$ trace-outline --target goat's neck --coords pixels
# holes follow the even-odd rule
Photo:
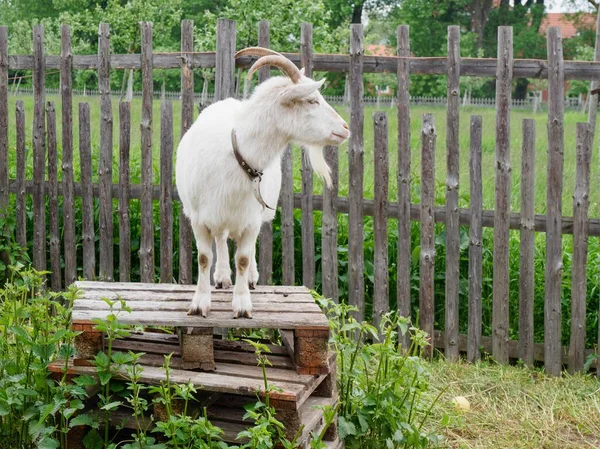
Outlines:
[[[278,159],[286,146],[291,141],[288,137],[283,135],[277,128],[270,123],[273,119],[257,113],[249,112],[236,120],[235,130],[240,154],[255,170],[262,171],[272,164],[274,160]]]

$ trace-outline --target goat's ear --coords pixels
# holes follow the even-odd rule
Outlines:
[[[321,88],[325,81],[325,79],[318,81],[313,81],[300,83],[291,85],[284,90],[281,95],[281,100],[283,103],[287,103],[304,98]]]

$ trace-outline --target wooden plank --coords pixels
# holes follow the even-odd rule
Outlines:
[[[161,282],[165,283],[169,283],[173,282],[173,205],[172,198],[173,176],[173,107],[171,101],[163,101],[161,105],[161,163],[160,168],[161,190],[160,210],[161,218],[161,238],[160,243],[161,259],[160,263],[161,277]]]
[[[582,371],[585,362],[586,334],[587,270],[588,248],[588,228],[587,224],[589,209],[590,175],[591,149],[593,141],[593,133],[591,125],[587,123],[578,123],[576,130],[577,147],[576,152],[576,162],[575,189],[573,199],[574,222],[572,271],[571,320],[569,355],[569,369],[571,373]]]
[[[224,19],[218,19],[217,26],[216,49],[216,61],[215,65],[216,69],[215,78],[215,102],[234,96],[235,76],[235,63],[236,33],[236,25],[235,21]]]
[[[420,256],[419,318],[419,327],[430,335],[433,335],[434,327],[434,277],[435,255],[435,238],[433,214],[433,209],[435,198],[435,153],[436,135],[433,115],[424,113],[421,134],[421,215],[420,219],[421,223],[420,236],[421,245]],[[430,358],[433,354],[431,346],[424,351]]]
[[[295,285],[294,240],[294,203],[293,180],[293,169],[292,146],[288,145],[282,157],[282,182],[280,195],[281,213],[282,262],[283,268],[283,283],[287,285]]]
[[[373,324],[379,330],[382,316],[389,311],[389,301],[388,248],[387,228],[389,179],[388,138],[387,115],[383,112],[375,112],[373,116],[374,128],[374,177],[375,215],[373,224],[374,228],[374,274],[373,297]]]
[[[130,281],[131,262],[130,209],[130,154],[131,104],[127,102],[121,102],[119,105],[119,152],[120,156],[118,192],[119,192],[118,206],[119,214],[119,281],[126,282]]]
[[[250,353],[255,354],[255,348],[249,343],[245,341],[241,340],[223,340],[215,339],[214,344],[215,349],[225,351],[229,351]],[[279,346],[271,344],[266,344],[270,354],[288,355],[288,351],[283,346]],[[256,364],[256,359],[251,363],[254,367]]]
[[[523,119],[521,183],[521,200],[520,261],[519,306],[519,356],[527,366],[533,367],[534,323],[534,258],[535,242],[534,223],[535,191],[535,121],[531,119]]]
[[[548,163],[547,186],[547,221],[546,244],[545,297],[544,332],[545,354],[545,369],[551,375],[559,375],[562,368],[560,353],[561,349],[561,334],[562,316],[561,309],[563,264],[562,259],[562,234],[561,230],[564,151],[564,132],[563,128],[564,110],[564,83],[562,41],[560,29],[556,27],[549,27],[547,31],[547,42],[549,62],[548,96]]]
[[[363,28],[361,24],[352,24],[350,39],[350,105],[351,111],[349,149],[349,217],[348,274],[348,303],[358,308],[355,318],[360,322],[364,319],[364,262],[362,202],[363,198],[364,154],[364,142],[363,135],[364,121],[363,98]]]
[[[302,147],[303,158],[301,158],[302,164],[301,172],[302,174],[302,223],[301,227],[302,235],[302,273],[303,285],[309,288],[315,288],[315,254],[313,206],[313,175],[308,153],[307,149]],[[313,52],[312,33],[312,24],[304,22],[301,26],[301,40],[300,44],[301,52],[301,65],[305,70],[305,76],[312,79],[312,56]]]
[[[75,228],[74,191],[73,141],[73,116],[72,93],[72,70],[73,56],[71,52],[71,31],[69,25],[61,25],[60,83],[62,110],[62,174],[63,196],[63,224],[65,285],[70,285],[77,279],[76,234]]]
[[[110,32],[108,23],[100,23],[98,37],[98,89],[100,96],[100,143],[99,176],[100,193],[99,218],[100,249],[99,254],[99,277],[109,281],[113,280],[113,219],[112,196],[112,178],[113,118],[110,91]]]
[[[77,281],[77,286],[82,289],[88,289],[92,290],[97,289],[116,290],[131,291],[129,290],[140,291],[154,291],[167,292],[171,291],[180,292],[195,292],[196,286],[192,284],[172,284],[168,285],[137,282],[135,283],[125,282],[121,282]],[[310,292],[306,287],[300,286],[258,286],[250,294],[269,293],[273,293],[284,296],[295,294],[306,294],[310,296]],[[220,292],[216,289],[213,289],[213,292]]]
[[[16,103],[15,115],[16,125],[16,184],[17,189],[16,192],[16,242],[23,248],[27,248],[26,217],[26,201],[25,178],[26,157],[25,134],[25,112],[23,100],[18,100]]]
[[[494,266],[493,287],[492,337],[493,345],[492,356],[500,363],[508,363],[507,342],[509,338],[509,235],[510,189],[511,185],[510,176],[510,115],[512,71],[513,61],[513,36],[511,27],[498,27],[498,58],[501,62],[498,66],[496,86],[496,172],[494,238],[493,262]]]
[[[141,22],[142,50],[141,60],[142,66],[142,109],[141,132],[141,181],[142,185],[141,204],[141,230],[140,253],[140,276],[142,282],[154,282],[154,235],[152,189],[153,176],[152,163],[152,110],[153,98],[152,57],[153,53],[152,42],[152,24],[148,22]]]
[[[398,190],[398,236],[397,259],[397,307],[399,316],[411,318],[411,202],[411,158],[410,135],[410,61],[406,59],[397,59],[397,72],[398,88],[397,92],[398,152],[397,186]],[[403,57],[410,56],[409,25],[400,25],[397,30],[398,56]],[[411,343],[408,333],[400,337],[403,348],[408,349]]]
[[[323,151],[325,159],[330,169],[332,183],[331,188],[325,186],[323,192],[322,236],[321,256],[322,278],[322,289],[323,295],[327,298],[331,298],[335,303],[339,302],[338,281],[338,268],[337,245],[338,231],[337,208],[337,200],[339,188],[338,165],[339,158],[338,147],[332,146],[326,146]]]
[[[33,183],[34,187],[33,204],[34,227],[33,248],[33,263],[35,270],[46,271],[46,221],[45,198],[45,161],[46,157],[45,140],[45,72],[44,29],[43,25],[36,25],[33,29],[34,61],[33,79],[34,89],[33,145],[34,163]]]
[[[483,185],[481,161],[482,145],[482,116],[471,116],[470,129],[470,207],[472,211],[471,222],[469,228],[469,268],[468,331],[467,358],[471,363],[480,359],[480,352],[482,329],[482,228],[481,223],[483,196]]]
[[[447,164],[446,193],[446,267],[445,290],[445,322],[446,340],[445,357],[450,361],[456,361],[458,357],[459,287],[460,273],[459,267],[460,257],[460,233],[458,204],[460,160],[459,153],[459,119],[460,97],[460,26],[449,26],[448,31],[448,71],[446,148]]]
[[[82,190],[82,230],[83,252],[83,277],[92,281],[95,277],[95,239],[94,226],[93,203],[91,184],[92,171],[91,162],[90,121],[90,112],[88,103],[79,103],[79,133],[80,171]]]
[[[194,80],[192,63],[194,48],[194,25],[192,20],[183,20],[181,24],[181,50],[182,54],[181,65],[181,139],[192,124],[194,120]],[[192,282],[192,229],[189,221],[181,206],[179,214],[179,282],[184,284]]]
[[[8,188],[8,181],[9,177],[8,170],[8,74],[8,28],[4,26],[0,26],[0,214],[4,214],[4,210],[8,204],[9,195]]]
[[[588,97],[588,122],[592,127],[591,131],[593,135],[595,131],[598,103],[598,95],[591,94],[591,92],[598,88],[600,84],[597,78],[591,81],[589,89],[590,93]],[[596,14],[596,31],[595,44],[594,61],[600,61],[600,14]]]
[[[273,230],[272,221],[263,223],[259,237],[259,261],[258,265],[259,275],[259,284],[272,284],[273,260]],[[258,47],[269,48],[270,44],[270,33],[269,21],[261,20],[258,26]],[[270,75],[270,67],[262,67],[259,71],[259,83],[266,81]]]
[[[49,200],[49,239],[51,282],[51,289],[56,292],[61,291],[61,279],[62,275],[61,268],[61,245],[59,221],[58,182],[58,157],[57,146],[56,123],[56,111],[54,102],[48,102],[46,110],[47,128],[48,170],[48,180],[50,188],[48,192]]]

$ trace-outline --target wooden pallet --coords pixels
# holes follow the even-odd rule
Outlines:
[[[120,311],[120,303],[114,306],[113,313],[118,313],[119,322],[147,326],[170,326],[178,329],[183,367],[210,370],[215,368],[213,341],[213,328],[260,328],[289,330],[292,336],[285,341],[294,345],[288,345],[297,372],[301,374],[325,374],[329,373],[328,352],[329,326],[327,319],[314,301],[308,289],[304,287],[274,286],[259,286],[251,292],[253,304],[253,319],[234,319],[231,309],[232,291],[214,290],[212,294],[212,306],[208,318],[186,315],[196,287],[191,285],[90,282],[77,282],[78,287],[83,291],[83,297],[75,301],[72,317],[73,329],[84,332],[78,338],[76,344],[78,352],[76,364],[83,364],[102,348],[102,335],[95,330],[94,319],[105,319],[111,312],[103,297],[111,300],[124,299],[132,312]]]

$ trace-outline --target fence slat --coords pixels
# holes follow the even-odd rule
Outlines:
[[[95,280],[95,245],[94,222],[92,181],[92,163],[90,135],[90,111],[88,103],[79,103],[79,135],[80,173],[82,193],[82,230],[83,252],[83,277],[89,280]]]
[[[62,164],[63,204],[63,225],[65,285],[69,285],[76,281],[77,275],[76,240],[74,212],[74,183],[73,160],[73,117],[72,98],[73,94],[72,87],[72,65],[73,57],[71,51],[71,33],[69,25],[62,25],[61,30],[60,82],[60,89],[62,105]]]
[[[216,102],[234,96],[235,76],[235,62],[236,22],[231,20],[223,19],[218,19],[217,26],[216,49],[216,55],[215,94],[214,102]]]
[[[3,25],[0,29],[0,213],[4,213],[4,209],[8,203],[8,117],[9,113],[8,108],[8,28]]]
[[[161,194],[160,203],[161,223],[160,227],[161,231],[160,249],[161,253],[161,260],[160,264],[161,272],[161,283],[173,283],[173,265],[172,261],[173,249],[173,204],[172,200],[173,178],[173,109],[171,100],[161,102],[161,141],[160,170]]]
[[[17,189],[16,202],[16,242],[23,248],[27,248],[26,227],[26,198],[25,177],[26,155],[26,149],[25,142],[26,138],[25,129],[25,112],[23,100],[18,100],[16,103],[15,117],[16,121],[16,185]]]
[[[588,122],[592,127],[591,132],[594,133],[595,131],[596,120],[598,104],[598,95],[589,94],[588,99],[589,103],[588,108]],[[594,61],[600,61],[600,14],[596,14],[596,31],[595,44]],[[600,84],[596,78],[592,80],[590,84],[589,91],[590,92],[598,88]]]
[[[338,268],[337,245],[338,230],[337,209],[337,199],[339,187],[338,176],[338,148],[334,146],[326,146],[324,149],[324,157],[331,171],[331,178],[332,182],[331,189],[325,186],[323,192],[322,236],[321,262],[322,268],[322,288],[323,294],[326,298],[330,298],[337,303],[339,301],[338,282]]]
[[[152,185],[153,181],[152,160],[152,110],[153,98],[152,57],[153,53],[152,42],[152,24],[148,22],[141,22],[142,48],[142,87],[143,91],[142,106],[141,137],[141,177],[142,187],[141,212],[140,272],[142,282],[154,282],[154,240],[153,217]]]
[[[268,285],[272,283],[273,260],[273,232],[272,221],[263,223],[259,238],[259,262],[258,266],[259,272],[259,284],[264,285]],[[258,29],[258,46],[265,48],[269,48],[270,44],[270,30],[269,21],[264,20],[259,22]],[[259,71],[259,82],[263,82],[269,78],[270,67],[262,67]]]
[[[521,217],[520,240],[519,329],[519,356],[527,366],[532,367],[534,362],[534,318],[533,314],[534,308],[534,260],[535,238],[534,228],[535,184],[535,119],[523,119],[521,186]]]
[[[352,24],[350,39],[350,72],[349,76],[351,117],[350,121],[349,158],[349,221],[348,276],[349,286],[348,303],[358,308],[356,318],[360,323],[364,318],[364,264],[362,203],[363,197],[364,155],[364,142],[363,138],[364,114],[362,99],[363,95],[363,28],[361,24]]]
[[[399,59],[397,69],[398,89],[397,93],[398,147],[398,169],[397,174],[398,196],[398,237],[397,260],[397,304],[399,316],[411,318],[411,241],[410,180],[411,160],[410,137],[410,61],[406,59]],[[400,57],[410,56],[409,25],[400,25],[397,30],[398,47],[397,52]],[[407,333],[400,338],[403,348],[408,349],[410,345],[410,337]]]
[[[119,173],[119,196],[118,200],[119,216],[119,276],[120,282],[130,282],[131,260],[131,255],[130,214],[130,129],[131,103],[122,101],[119,105],[119,152],[120,156]]]
[[[302,147],[302,167],[301,171],[302,175],[302,224],[301,228],[302,234],[302,263],[303,285],[309,288],[314,288],[315,284],[315,253],[314,230],[313,205],[313,174],[309,160],[307,148]],[[301,28],[301,66],[305,68],[305,76],[312,78],[312,55],[313,51],[312,38],[312,23],[302,23]]]
[[[291,145],[288,145],[283,155],[282,162],[282,183],[280,196],[281,212],[282,261],[283,269],[283,285],[295,285],[295,277],[294,272],[295,268],[294,255],[294,203],[293,180],[293,162]]]
[[[34,58],[34,68],[33,72],[34,94],[33,141],[34,163],[33,181],[34,187],[33,209],[34,223],[33,256],[34,268],[38,270],[46,270],[46,231],[45,198],[45,116],[45,72],[44,29],[43,25],[38,25],[33,28]]]
[[[492,340],[492,352],[494,359],[501,363],[508,363],[509,315],[509,233],[510,201],[510,115],[512,70],[513,66],[513,40],[512,27],[498,27],[498,68],[496,78],[496,172],[494,236],[493,262],[494,266],[493,287]]]
[[[51,287],[53,291],[61,291],[61,247],[59,220],[58,187],[58,161],[57,146],[56,123],[56,111],[54,102],[48,102],[46,111],[47,127],[48,167],[49,201],[49,238],[51,281]]]
[[[593,141],[592,127],[587,123],[578,123],[576,130],[577,147],[576,154],[576,164],[575,187],[573,199],[574,222],[573,237],[572,275],[571,314],[571,325],[569,355],[569,369],[571,373],[582,371],[585,362],[586,316],[587,284],[588,232],[591,148]]]
[[[421,193],[420,216],[421,225],[420,234],[420,240],[421,244],[420,257],[419,321],[419,327],[433,337],[434,325],[434,273],[435,259],[434,212],[435,190],[435,154],[436,136],[433,115],[424,113],[421,134]],[[431,357],[433,349],[429,347],[424,350],[427,355]]]
[[[445,326],[445,335],[446,339],[445,356],[449,361],[456,361],[459,355],[458,340],[459,300],[459,287],[460,273],[459,269],[460,253],[460,236],[458,198],[460,161],[459,156],[459,119],[460,97],[460,27],[451,25],[448,29],[448,65],[447,114],[446,151],[447,158],[446,199],[446,245]]]
[[[562,367],[561,358],[561,298],[563,266],[562,261],[562,201],[564,145],[564,132],[563,128],[564,110],[564,84],[563,61],[561,33],[559,27],[549,27],[547,33],[547,43],[549,68],[548,89],[548,163],[547,186],[547,221],[546,244],[545,289],[544,337],[545,349],[545,370],[552,375],[559,375]]]
[[[378,330],[383,314],[389,311],[388,245],[387,230],[389,178],[388,143],[388,136],[387,115],[383,112],[375,112],[373,116],[374,128],[374,184],[375,215],[373,223],[374,229],[374,280],[373,303],[373,323]]]
[[[470,207],[472,212],[469,230],[469,274],[468,325],[467,358],[471,363],[480,359],[480,353],[482,329],[482,220],[483,186],[481,161],[482,145],[482,116],[471,116],[470,127]]]
[[[99,170],[100,199],[99,218],[100,247],[99,262],[99,278],[108,281],[113,281],[113,221],[112,198],[113,119],[110,92],[110,31],[108,23],[101,23],[99,27],[98,40],[98,89],[100,96],[100,147]]]
[[[190,20],[183,20],[181,24],[181,50],[182,54],[181,71],[181,138],[185,134],[192,124],[194,119],[194,79],[192,67],[192,60],[194,48],[194,23]],[[184,212],[182,207],[180,207],[179,218],[179,282],[182,284],[188,284],[192,283],[192,231],[190,223]]]

